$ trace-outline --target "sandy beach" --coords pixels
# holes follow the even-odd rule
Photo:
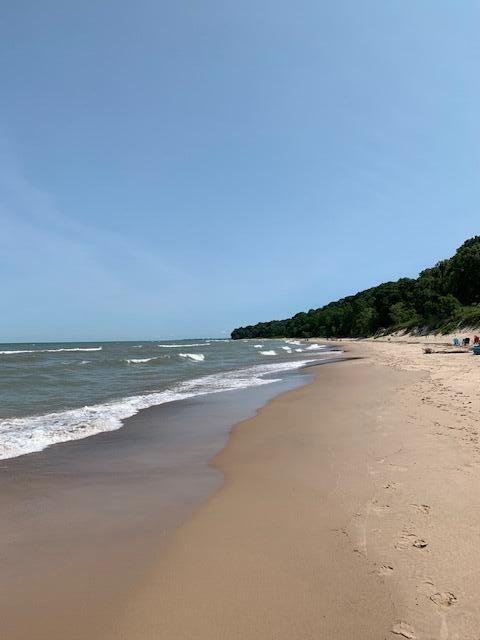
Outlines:
[[[7,640],[34,638],[125,640],[315,639],[366,640],[405,638],[449,640],[478,640],[480,581],[480,448],[478,444],[480,360],[469,354],[425,354],[421,344],[343,341],[342,346],[352,359],[306,369],[311,382],[299,388],[265,388],[261,410],[235,427],[224,449],[206,466],[207,460],[226,443],[230,422],[245,418],[247,392],[231,392],[207,399],[164,408],[144,410],[120,431],[57,447],[3,464],[1,536],[4,552],[1,592],[3,635]],[[191,419],[217,425],[206,443],[197,442],[193,458],[183,458],[176,474],[155,467],[158,454],[169,440],[168,429],[184,444],[192,438]],[[166,432],[150,429],[160,416]],[[169,455],[180,455],[172,444]],[[246,413],[254,414],[255,402]]]
[[[140,592],[132,599],[112,637],[134,639],[160,638],[345,639],[399,638],[477,640],[480,626],[479,595],[480,469],[477,436],[479,402],[477,396],[480,360],[468,355],[425,355],[419,345],[357,343],[348,348],[365,358],[317,368],[315,383],[280,396],[235,430],[226,449],[213,462],[225,475],[225,485],[177,532]]]
[[[478,81],[480,2],[158,2],[146,0],[111,2],[27,2],[1,3],[0,212],[1,225],[0,404],[0,640],[480,640],[480,372],[479,85]]]

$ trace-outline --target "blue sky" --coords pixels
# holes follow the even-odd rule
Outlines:
[[[409,276],[451,254],[466,238],[479,233],[480,64],[480,5],[476,2],[381,0],[272,2],[120,0],[81,2],[18,0],[0,8],[0,155],[1,289],[0,340],[88,340],[222,335],[238,325],[288,316],[389,279]]]

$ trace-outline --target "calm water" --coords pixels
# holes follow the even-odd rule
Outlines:
[[[282,373],[336,355],[328,347],[285,340],[254,341],[212,340],[195,340],[142,342],[0,344],[0,458],[8,458],[40,450],[52,444],[85,437],[121,427],[122,420],[150,406],[203,394],[267,384],[282,377]]]

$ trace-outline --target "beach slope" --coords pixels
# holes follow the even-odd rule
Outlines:
[[[398,454],[409,435],[406,414],[399,399],[411,393],[425,374],[396,370],[364,358],[316,367],[314,383],[275,398],[253,418],[237,426],[227,447],[213,462],[225,474],[225,484],[175,535],[141,590],[131,602],[112,637],[145,640],[152,638],[243,639],[383,639],[399,631],[405,638],[416,625],[404,595],[405,579],[396,580],[397,566],[419,566],[430,551],[415,545],[415,540],[426,537],[427,520],[421,506],[425,498],[419,486],[419,495],[407,497],[419,507],[408,511],[411,521],[391,520],[392,495],[399,492],[410,467],[418,461]],[[428,612],[432,632],[439,630],[439,620],[429,603]],[[423,527],[410,529],[416,517],[426,521]],[[407,546],[401,549],[394,546],[405,539]]]

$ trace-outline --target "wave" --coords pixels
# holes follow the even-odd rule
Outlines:
[[[285,350],[286,352],[291,353],[292,351],[292,349],[291,348],[286,346],[282,346],[281,349]]]
[[[260,351],[259,353],[266,356],[272,356],[276,355],[276,352],[273,350],[270,350],[266,351]]]
[[[302,344],[301,341],[297,340],[286,340],[284,341],[288,344],[295,345],[300,345]]]
[[[202,361],[206,360],[204,354],[180,353],[179,356],[183,358],[188,358],[194,361]]]
[[[202,342],[204,343],[200,343],[178,344],[159,344],[156,346],[163,348],[183,348],[190,347],[205,346],[209,346],[211,342]]]
[[[142,364],[156,359],[155,357],[152,357],[148,358],[136,358],[126,359],[125,361],[129,364]]]
[[[88,348],[69,348],[47,349],[25,350],[12,350],[0,351],[0,355],[28,354],[35,353],[46,353],[69,352],[87,352],[100,351],[104,348],[100,347],[94,347]]]
[[[21,418],[0,419],[0,459],[12,458],[42,450],[52,445],[68,441],[81,439],[104,432],[116,430],[122,426],[124,420],[149,407],[201,395],[268,384],[279,381],[279,378],[271,377],[265,380],[264,376],[300,368],[312,360],[299,360],[292,362],[277,362],[273,364],[266,364],[214,374],[186,381],[166,390],[128,397],[105,403],[74,409]]]
[[[297,348],[296,347],[295,352],[303,352],[304,350],[305,349]]]
[[[258,344],[257,345],[253,345],[255,349],[256,348],[263,348],[264,345]]]
[[[315,344],[311,344],[305,348],[306,351],[317,350],[321,349],[325,349],[326,347],[325,345]]]

